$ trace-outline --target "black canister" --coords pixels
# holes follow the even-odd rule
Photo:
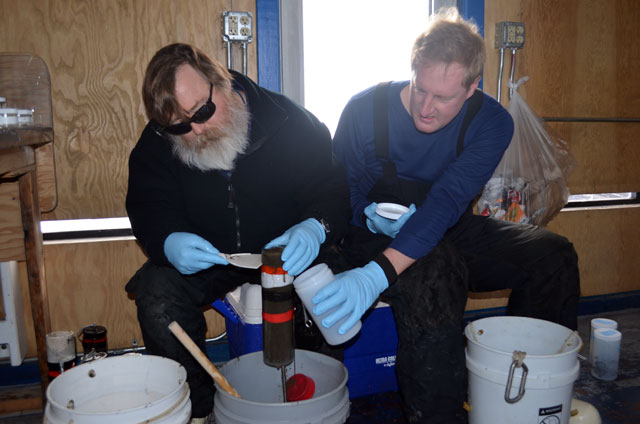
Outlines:
[[[280,257],[284,247],[277,247],[263,250],[261,276],[262,290],[263,346],[263,360],[266,365],[278,368],[290,364],[294,360],[293,293],[293,278],[282,268],[283,262]]]
[[[93,324],[83,327],[81,337],[84,355],[89,354],[92,350],[96,352],[102,352],[107,353],[108,348],[107,339],[107,329],[103,326]]]

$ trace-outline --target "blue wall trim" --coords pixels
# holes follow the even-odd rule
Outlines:
[[[467,19],[472,18],[478,26],[480,34],[484,37],[484,0],[458,0],[457,5],[459,11],[461,15]]]
[[[258,84],[263,87],[277,92],[281,92],[280,50],[280,19],[279,0],[256,0],[257,63],[258,69]]]
[[[461,15],[467,19],[473,19],[477,26],[480,34],[484,39],[484,0],[457,0],[457,7]],[[483,87],[483,77],[478,85],[481,90]]]

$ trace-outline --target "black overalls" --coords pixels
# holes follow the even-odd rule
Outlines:
[[[411,423],[466,423],[463,403],[466,397],[466,370],[464,352],[463,315],[467,299],[467,290],[488,291],[508,288],[512,289],[507,310],[509,314],[540,318],[559,323],[573,329],[577,328],[577,306],[579,294],[579,278],[576,254],[571,243],[565,238],[535,226],[511,223],[472,214],[470,206],[455,226],[449,229],[439,244],[426,256],[419,259],[399,276],[398,281],[383,293],[381,299],[392,306],[399,340],[396,362],[396,373],[407,419]],[[421,205],[432,185],[400,179],[388,154],[387,84],[380,84],[374,95],[374,115],[376,154],[383,164],[383,175],[367,196],[370,201]],[[390,244],[392,238],[371,233],[367,229],[353,226],[341,247],[342,252],[354,267],[364,265]],[[457,155],[461,155],[466,129],[481,105],[483,93],[476,91],[469,101],[457,143]]]

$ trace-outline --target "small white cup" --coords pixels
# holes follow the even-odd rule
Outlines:
[[[333,345],[338,345],[344,343],[349,340],[360,331],[362,323],[359,320],[352,328],[342,335],[338,333],[339,326],[348,318],[348,315],[334,324],[329,328],[325,328],[322,324],[322,320],[336,310],[339,306],[328,311],[321,315],[317,315],[313,313],[313,304],[312,299],[320,289],[335,279],[333,272],[324,262],[313,267],[298,276],[293,283],[295,290],[302,301],[305,307],[310,314],[314,322],[321,332],[328,344]]]
[[[613,320],[605,318],[593,318],[591,321],[591,326],[589,346],[589,363],[593,365],[594,361],[594,356],[593,358],[594,350],[594,340],[595,330],[601,328],[617,330],[617,322]]]
[[[621,342],[621,333],[617,330],[606,328],[599,328],[594,331],[593,356],[593,361],[591,364],[591,373],[595,378],[606,381],[612,381],[617,378],[620,352]]]

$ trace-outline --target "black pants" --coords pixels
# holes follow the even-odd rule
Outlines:
[[[210,306],[212,302],[225,296],[228,292],[245,283],[260,284],[260,270],[250,270],[227,266],[216,266],[193,275],[182,275],[172,267],[155,265],[149,261],[139,269],[126,286],[126,292],[135,293],[138,318],[142,333],[146,350],[150,354],[166,357],[177,361],[186,369],[192,407],[192,417],[203,417],[212,412],[215,389],[212,378],[174,336],[167,328],[170,323],[175,320],[194,341],[202,351],[205,351],[206,323],[202,309]],[[328,345],[324,340],[319,330],[305,320],[301,302],[296,296],[294,300],[295,314],[295,338],[296,348],[320,352],[341,360],[343,355],[342,350]],[[344,270],[346,266],[333,247],[324,247],[315,263],[326,262]]]
[[[150,354],[166,357],[177,361],[186,368],[191,400],[193,417],[203,417],[211,413],[213,406],[214,385],[213,380],[201,366],[168,329],[169,322],[176,321],[203,351],[205,351],[206,323],[202,308],[209,305],[214,301],[245,282],[259,283],[260,279],[259,271],[246,272],[240,268],[215,266],[208,270],[187,276],[181,274],[172,267],[158,266],[148,261],[137,272],[126,286],[127,292],[136,294],[137,312],[146,350]]]
[[[468,291],[489,291],[508,288],[512,289],[507,309],[508,314],[539,318],[555,322],[572,329],[577,329],[577,309],[579,294],[579,277],[576,254],[572,244],[565,238],[539,227],[511,223],[469,214],[450,230],[436,248],[401,274],[397,282],[382,294],[382,299],[391,305],[396,323],[399,341],[396,362],[396,373],[407,419],[411,423],[463,423],[467,420],[462,407],[466,397],[467,383],[464,350],[463,317]]]

